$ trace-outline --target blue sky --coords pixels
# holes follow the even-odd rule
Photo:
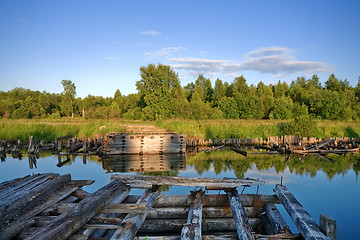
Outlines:
[[[75,83],[78,97],[90,95],[113,96],[117,88],[124,95],[137,92],[135,84],[140,78],[139,70],[140,66],[162,63],[170,65],[179,75],[182,85],[196,80],[198,74],[203,74],[214,82],[218,78],[231,83],[236,76],[244,75],[250,85],[262,81],[266,84],[273,84],[281,80],[289,83],[300,75],[309,78],[315,73],[319,76],[321,82],[325,82],[331,73],[355,86],[360,75],[360,1],[275,1],[126,1],[97,1],[87,0],[37,1],[2,0],[0,4],[0,91],[6,91],[19,87],[49,92],[60,93],[62,89],[61,80],[68,79]]]

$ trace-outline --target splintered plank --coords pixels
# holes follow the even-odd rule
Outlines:
[[[88,197],[83,200],[77,205],[62,214],[27,238],[28,239],[65,239],[69,237],[88,221],[98,213],[108,202],[116,196],[129,193],[129,188],[123,185],[121,181],[113,181],[97,191],[92,194]]]
[[[19,185],[9,187],[14,191],[13,194],[4,195],[0,202],[0,225],[16,216],[21,212],[32,207],[37,203],[42,200],[42,198],[49,195],[71,180],[70,174],[59,176],[61,175],[55,174],[46,174],[42,176],[38,175],[34,177],[33,181],[31,181],[31,177]]]
[[[281,215],[279,211],[276,207],[274,203],[267,202],[269,203],[265,203],[265,212],[268,219],[272,228],[273,232],[276,234],[291,234],[291,232],[288,225],[287,225],[285,221]]]
[[[247,178],[243,179],[233,178],[225,178],[221,179],[217,178],[198,178],[180,177],[158,176],[149,176],[127,175],[122,175],[116,174],[111,176],[111,180],[121,180],[125,183],[130,185],[131,188],[150,188],[154,185],[192,186],[205,187],[213,189],[234,188],[244,185],[261,185],[266,182],[260,180]]]
[[[80,188],[79,186],[74,186],[73,181],[60,188],[53,193],[47,198],[45,198],[39,203],[33,207],[32,207],[30,211],[27,211],[18,216],[12,221],[11,221],[9,225],[4,227],[0,232],[0,236],[5,239],[13,237],[27,227],[33,224],[34,222],[32,218],[43,211],[47,209],[55,206],[60,201],[64,199]]]
[[[280,204],[281,203],[276,195],[252,194],[243,194],[239,195],[241,203],[245,207],[263,207],[264,203],[268,202],[272,202],[276,204]],[[184,208],[190,205],[192,202],[188,195],[160,195],[156,202],[154,206],[155,208],[174,207],[182,207]],[[229,203],[228,198],[226,194],[206,194],[204,198],[204,204],[203,202],[204,207],[222,207],[226,206],[229,207]],[[138,195],[129,195],[125,201],[128,203],[134,203],[141,197]]]
[[[191,239],[201,240],[202,238],[202,226],[201,228],[202,222],[202,211],[204,195],[204,191],[199,190],[201,191],[193,192],[191,197],[195,197],[193,204],[190,205],[189,213],[188,215],[187,222],[182,229],[181,234],[181,239],[184,240]]]
[[[316,223],[310,215],[297,200],[289,190],[284,186],[280,185],[276,185],[274,190],[276,194],[289,214],[294,223],[305,239],[323,239],[330,240],[330,238],[326,237],[321,231]]]
[[[237,231],[239,239],[245,239],[243,240],[251,239],[255,239],[252,228],[249,223],[244,209],[242,205],[238,194],[236,190],[237,189],[227,189],[225,190],[228,196],[230,203],[231,208],[236,226]]]
[[[139,214],[129,214],[123,219],[122,224],[123,227],[116,230],[114,234],[112,235],[111,240],[120,239],[125,240],[129,239],[127,240],[133,239],[140,228],[145,219],[147,215],[147,213],[143,213]],[[158,188],[159,190],[159,186],[154,186],[151,190],[146,190],[142,196],[136,203],[139,204],[144,204],[148,207],[153,207],[159,193]]]

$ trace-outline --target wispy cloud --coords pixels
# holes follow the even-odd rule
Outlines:
[[[200,59],[198,58],[170,58],[171,66],[176,69],[186,71],[190,74],[207,74],[222,73],[228,76],[232,76],[241,71],[247,70],[251,70],[267,74],[275,74],[278,76],[284,76],[290,74],[301,72],[302,73],[311,73],[326,72],[330,71],[329,67],[323,62],[307,61],[301,61],[296,59],[290,54],[295,52],[291,49],[283,47],[269,47],[265,48],[260,48],[250,52],[245,55],[245,60],[241,62],[226,60]]]
[[[144,47],[146,47],[153,46],[155,44],[151,42],[138,42],[134,44],[137,46]]]
[[[16,18],[15,21],[23,24],[28,24],[28,21],[20,18]]]
[[[144,35],[151,36],[161,36],[161,33],[157,31],[153,30],[147,30],[146,31],[142,31],[138,34]]]
[[[169,56],[175,53],[185,49],[186,48],[180,47],[166,47],[168,48],[163,48],[157,51],[153,52],[146,52],[145,55],[150,56],[156,58],[162,57],[165,56]]]
[[[112,57],[104,57],[105,60],[112,61],[118,60],[120,58]]]

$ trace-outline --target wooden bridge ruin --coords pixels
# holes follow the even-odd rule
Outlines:
[[[70,175],[44,174],[37,174],[1,183],[0,188],[0,235],[2,239],[131,239],[284,239],[329,239],[287,188],[281,185],[275,185],[275,195],[249,194],[238,194],[236,187],[265,184],[257,179],[221,179],[128,175],[112,175],[110,183],[91,194],[81,188],[94,182],[90,180],[72,180]],[[197,188],[188,195],[163,195],[159,190],[161,185],[176,186],[191,186]],[[282,204],[301,233],[292,233],[275,205]],[[322,229],[329,235],[333,234],[332,239],[336,239],[336,228],[334,233],[334,223],[332,219],[323,216],[324,222]],[[142,195],[129,194],[136,188],[144,189]],[[216,191],[216,194],[210,194],[209,191]]]

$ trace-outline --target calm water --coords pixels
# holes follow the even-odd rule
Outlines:
[[[319,213],[323,213],[337,220],[338,226],[338,239],[358,239],[358,234],[360,211],[360,186],[358,177],[360,170],[360,154],[354,154],[345,156],[329,155],[325,158],[309,155],[304,158],[292,157],[286,157],[278,155],[251,155],[244,157],[233,152],[218,152],[182,155],[158,156],[123,156],[116,158],[100,158],[96,156],[85,159],[81,157],[59,158],[48,153],[42,153],[38,159],[30,159],[25,154],[21,160],[7,155],[6,159],[2,159],[0,165],[0,182],[30,174],[51,172],[62,174],[70,173],[73,179],[95,179],[95,184],[83,188],[89,192],[93,192],[110,182],[111,173],[162,175],[224,178],[222,177],[249,177],[258,178],[266,181],[266,185],[261,185],[258,191],[263,194],[273,194],[274,185],[282,181],[317,222],[319,221]],[[162,194],[187,194],[194,188],[172,187]],[[289,224],[293,232],[298,232],[292,223],[285,210],[280,208],[285,219]],[[244,193],[257,193],[257,187],[245,188]]]

